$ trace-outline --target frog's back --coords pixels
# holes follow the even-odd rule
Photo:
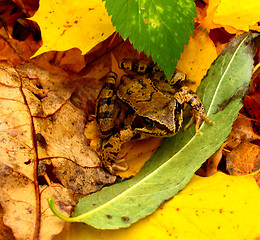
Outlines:
[[[175,99],[171,99],[156,89],[153,85],[152,81],[146,77],[142,75],[137,75],[135,76],[123,76],[117,90],[117,96],[123,101],[129,104],[135,111],[139,116],[145,117],[157,122],[166,127],[171,131],[175,131],[177,123],[182,123],[178,121],[179,117],[182,121],[182,109],[179,103]]]

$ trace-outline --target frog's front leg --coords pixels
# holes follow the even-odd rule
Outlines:
[[[214,122],[209,119],[206,114],[203,103],[202,102],[198,96],[190,89],[188,87],[184,86],[185,87],[181,87],[178,92],[177,91],[174,97],[178,100],[179,103],[186,103],[192,108],[193,114],[192,118],[191,119],[184,129],[185,130],[189,127],[196,121],[196,125],[195,128],[197,133],[201,133],[199,130],[199,128],[202,122],[205,121],[213,125],[214,125]]]
[[[102,164],[103,162],[105,168],[109,170],[110,173],[114,174],[115,170],[126,171],[128,168],[128,166],[124,159],[118,159],[118,154],[121,148],[122,144],[130,140],[135,136],[135,132],[131,129],[124,129],[113,135],[108,139],[108,141],[103,145],[102,152]]]

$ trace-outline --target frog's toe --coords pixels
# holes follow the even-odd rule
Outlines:
[[[185,131],[196,121],[196,127],[197,125],[197,121],[194,115],[193,115],[189,122],[188,123],[184,128],[184,132]],[[197,132],[197,129],[196,130]]]
[[[114,170],[123,171],[129,170],[128,169],[129,167],[125,160],[126,159],[119,159],[115,161],[112,166]]]
[[[195,129],[197,134],[201,135],[202,133],[199,129],[199,128],[203,121],[205,121],[211,124],[212,125],[216,124],[211,120],[204,114],[203,115],[199,114],[194,114],[187,125],[184,127],[184,131],[188,129],[192,124],[196,122]]]

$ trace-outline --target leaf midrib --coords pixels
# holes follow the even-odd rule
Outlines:
[[[229,62],[229,63],[226,68],[223,74],[215,91],[211,102],[212,103],[213,101],[214,100],[217,93],[224,80],[226,74],[230,67],[230,66],[233,62],[233,60],[237,54],[237,53],[239,50],[242,44],[244,43],[245,39],[247,39],[248,35],[241,41],[241,43],[237,46],[236,50],[232,56],[230,61]],[[213,104],[212,104],[209,107],[208,111],[209,115],[211,113],[211,109],[213,106]]]

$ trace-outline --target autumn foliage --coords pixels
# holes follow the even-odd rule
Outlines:
[[[3,0],[0,4],[1,15],[0,44],[0,131],[1,135],[0,146],[0,202],[1,206],[0,239],[120,239],[170,239],[175,237],[179,239],[256,239],[260,237],[259,219],[260,153],[260,46],[259,36],[254,39],[255,55],[253,59],[254,65],[250,86],[243,100],[243,106],[229,136],[219,149],[202,165],[185,188],[171,200],[160,206],[156,212],[139,221],[128,228],[116,230],[99,230],[84,224],[68,224],[53,214],[47,202],[47,198],[55,198],[55,206],[62,215],[70,217],[79,199],[116,182],[135,176],[160,145],[163,139],[155,138],[125,143],[119,153],[120,157],[125,159],[129,166],[128,171],[117,171],[117,177],[110,174],[101,166],[97,127],[94,118],[96,100],[106,75],[111,71],[116,72],[119,78],[126,73],[118,67],[118,62],[123,58],[152,59],[143,52],[139,53],[128,39],[123,39],[116,31],[118,27],[113,26],[103,0],[73,1],[59,0],[55,1],[19,0]],[[194,32],[177,63],[177,68],[185,73],[190,81],[189,88],[196,90],[212,64],[230,41],[239,35],[249,31],[257,34],[260,30],[260,6],[257,0],[246,1],[236,0],[196,0],[197,17],[195,19]]]

